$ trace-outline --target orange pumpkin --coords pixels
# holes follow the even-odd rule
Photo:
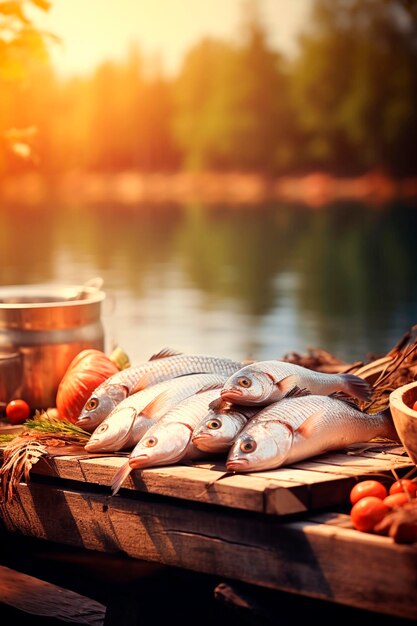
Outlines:
[[[110,357],[103,352],[95,349],[85,349],[75,356],[68,367],[58,387],[56,398],[56,406],[60,418],[66,419],[75,423],[85,403],[95,388],[111,376],[120,370]]]

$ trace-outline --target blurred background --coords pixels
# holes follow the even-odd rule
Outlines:
[[[17,0],[0,2],[0,285],[39,283],[77,284],[101,275],[107,296],[103,311],[108,349],[120,344],[135,363],[168,346],[186,352],[222,355],[234,358],[276,358],[316,346],[348,361],[386,353],[417,318],[417,3],[412,0],[150,0]]]

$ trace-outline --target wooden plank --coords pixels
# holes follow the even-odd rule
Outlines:
[[[388,476],[394,470],[412,467],[410,461],[401,457],[396,457],[387,459],[371,458],[365,456],[351,455],[333,453],[320,457],[314,457],[308,460],[297,462],[291,466],[295,468],[321,472],[339,475],[343,474],[347,476],[363,476],[371,474],[380,474],[384,473]]]
[[[331,473],[333,474],[316,471],[312,471],[288,467],[275,470],[260,472],[259,476],[269,480],[269,484],[266,489],[265,500],[266,512],[273,514],[279,514],[279,503],[276,503],[277,493],[273,488],[275,480],[284,480],[290,483],[292,480],[304,485],[308,491],[308,509],[313,510],[335,506],[343,504],[347,501],[349,494],[356,481],[354,477],[343,474]],[[257,476],[257,474],[248,474],[245,476]]]
[[[220,471],[205,468],[176,465],[133,472],[124,483],[122,488],[189,500],[254,511],[284,514],[289,514],[306,511],[308,507],[309,493],[307,486],[297,481],[276,480],[270,481],[260,476],[251,476],[233,475],[223,478],[225,467]],[[83,459],[67,456],[58,456],[53,458],[44,459],[34,466],[31,473],[32,477],[40,474],[109,487],[116,471],[125,462],[126,458],[114,456],[104,458]],[[265,493],[274,503],[272,507],[265,502]],[[216,479],[222,479],[217,482],[212,482]]]
[[[345,504],[355,480],[374,474],[392,476],[391,468],[409,467],[409,461],[400,456],[391,455],[387,458],[368,457],[359,454],[331,453],[300,462],[291,466],[274,470],[238,475],[224,476],[226,468],[222,462],[196,464],[192,467],[179,465],[148,469],[134,472],[124,481],[123,488],[166,496],[277,515],[283,515]],[[40,474],[109,487],[116,471],[126,461],[126,457],[110,455],[97,458],[69,456],[58,456],[41,461],[32,469],[32,474]]]
[[[0,602],[34,615],[53,618],[70,622],[92,626],[100,626],[104,623],[105,607],[101,603],[64,588],[14,570],[4,566],[0,566]]]
[[[417,580],[417,546],[397,545],[390,539],[314,521],[281,522],[277,519],[219,507],[206,506],[174,500],[154,501],[80,493],[49,486],[32,484],[28,487],[22,483],[18,491],[19,499],[1,510],[8,530],[110,553],[121,552],[131,557],[153,561],[280,590],[294,592],[343,604],[412,619],[417,619],[415,592]]]

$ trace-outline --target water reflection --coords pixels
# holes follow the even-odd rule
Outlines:
[[[182,207],[127,208],[122,206],[87,207],[61,203],[42,208],[0,207],[0,284],[16,284],[42,282],[78,283],[97,275],[102,275],[109,298],[104,312],[109,341],[118,342],[126,348],[134,361],[145,358],[167,344],[184,350],[222,354],[236,358],[273,358],[292,350],[304,350],[309,346],[320,346],[348,360],[388,350],[408,327],[417,321],[417,213],[416,208],[396,205],[377,209],[345,205],[313,210],[275,205],[250,207],[205,207],[197,203]]]

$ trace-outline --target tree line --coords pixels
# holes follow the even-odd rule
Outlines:
[[[355,175],[376,167],[399,177],[417,173],[416,129],[417,122],[417,12],[415,3],[407,0],[314,0],[309,22],[300,36],[297,54],[290,59],[269,44],[268,29],[256,11],[247,9],[240,37],[234,42],[206,37],[188,51],[176,76],[167,77],[157,62],[152,62],[132,45],[123,61],[107,61],[87,76],[64,79],[58,77],[51,66],[37,60],[33,54],[24,76],[17,76],[2,62],[0,41],[0,134],[4,139],[12,128],[26,129],[26,138],[10,146],[4,141],[0,156],[0,175],[34,168],[51,175],[70,170],[113,172],[127,170],[157,172],[188,169],[256,171],[271,175],[301,173],[319,169],[340,175]],[[43,53],[43,41],[35,40],[39,50]]]

